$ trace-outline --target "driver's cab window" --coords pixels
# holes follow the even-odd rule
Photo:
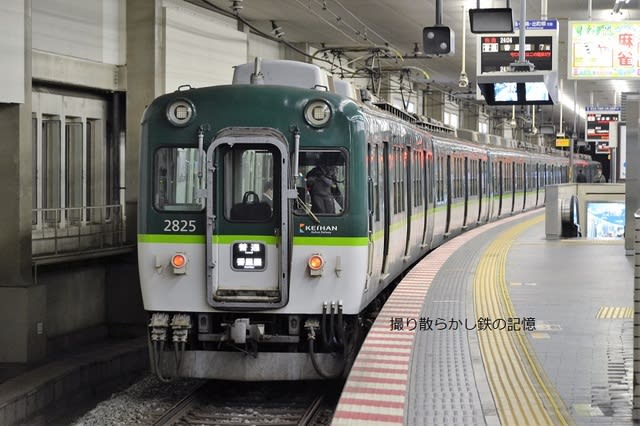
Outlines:
[[[347,173],[346,166],[346,154],[341,151],[301,151],[299,155],[299,172],[304,179],[305,184],[303,188],[298,188],[299,198],[296,213],[304,215],[304,208],[299,204],[303,199],[306,205],[314,214],[323,215],[341,215],[346,207],[346,177]]]
[[[273,217],[274,193],[278,186],[274,184],[274,155],[270,150],[262,148],[258,149],[234,147],[223,154],[224,174],[224,189],[223,193],[225,217],[230,221],[253,222],[267,222]]]
[[[204,209],[204,199],[198,195],[198,189],[203,187],[204,183],[202,178],[204,167],[203,157],[200,150],[196,148],[170,147],[163,147],[156,151],[154,157],[154,207],[161,211],[200,211]]]

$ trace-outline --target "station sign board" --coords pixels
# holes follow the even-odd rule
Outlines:
[[[567,75],[569,79],[640,79],[640,21],[621,21],[617,22],[597,21],[569,21]]]
[[[598,154],[604,154],[609,153],[609,136],[610,122],[619,121],[620,119],[620,107],[613,106],[611,107],[587,107],[585,124],[586,128],[585,133],[585,141],[595,143],[595,152]]]

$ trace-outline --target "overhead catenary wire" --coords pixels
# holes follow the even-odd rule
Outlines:
[[[300,49],[294,45],[283,39],[275,37],[261,30],[242,17],[238,12],[231,13],[214,4],[209,0],[201,0],[208,5],[214,10],[221,13],[235,18],[251,29],[255,33],[263,37],[276,42],[281,43],[305,57],[326,63],[333,66],[333,62],[327,59],[321,58],[314,58],[306,52]]]
[[[367,40],[373,47],[392,54],[392,57],[377,54],[363,55],[359,59],[372,60],[369,66],[360,68],[357,70],[347,67],[339,62],[336,66],[335,58],[332,60],[312,55],[294,45],[283,38],[278,38],[260,29],[239,14],[239,9],[235,9],[231,12],[214,4],[211,0],[200,0],[213,10],[226,16],[232,17],[248,27],[254,33],[272,41],[282,44],[306,58],[329,65],[325,68],[321,64],[317,64],[328,72],[335,73],[335,68],[339,69],[341,73],[351,75],[351,78],[357,78],[357,74],[366,70],[371,75],[367,76],[373,79],[372,69],[374,72],[375,58],[381,63],[404,61],[405,57],[398,49],[394,47],[375,31],[369,28],[371,33],[380,38],[386,44],[383,46],[377,45],[371,40]],[[421,81],[422,84],[430,84],[432,88],[443,93],[451,94],[449,90],[441,87],[434,81],[425,82]],[[372,88],[374,93],[379,95],[380,85],[373,84]],[[399,78],[390,77],[389,81],[400,85]],[[354,16],[342,3],[336,2],[352,16]],[[334,25],[323,18],[323,22],[335,29]],[[303,5],[305,9],[309,8],[299,0],[293,0]],[[421,70],[422,74],[426,73],[425,77],[430,78],[425,70]],[[348,65],[352,64],[356,61],[349,59]],[[324,48],[324,51],[330,51],[332,48]],[[355,42],[356,40],[349,36],[349,38]],[[361,47],[363,52],[366,47]],[[345,24],[354,30],[350,25]],[[341,29],[340,33],[345,33]],[[364,24],[361,20],[357,21]]]
[[[332,61],[324,58],[316,57],[315,55],[311,55],[282,38],[275,37],[268,33],[261,30],[252,24],[239,14],[239,9],[231,13],[221,8],[213,3],[209,0],[201,0],[214,10],[223,14],[233,17],[241,22],[249,28],[255,33],[274,42],[282,43],[291,49],[305,57],[316,61],[320,61],[326,63],[331,66],[331,69],[326,70],[333,73],[333,69],[336,68],[335,60]],[[392,47],[386,46],[373,46],[381,51],[388,51],[394,53],[396,57],[402,59],[402,54]],[[352,70],[341,65],[336,66],[342,72],[352,72]],[[324,19],[322,20],[326,23],[332,25]],[[332,49],[324,49],[324,51]],[[299,3],[299,0],[294,0]],[[357,40],[351,39],[355,42]]]
[[[313,10],[310,3],[308,6],[300,0],[293,0],[300,5],[305,9],[308,10],[315,16],[321,20],[335,30],[341,33],[355,43],[359,42],[350,35],[345,32],[340,28]],[[340,22],[344,25],[348,27],[355,33],[357,31],[349,25],[344,23],[341,19],[337,21]]]
[[[390,46],[391,46],[391,43],[378,33],[366,24],[348,9],[338,0],[332,0],[343,9],[357,21],[361,24],[366,28],[369,28],[373,34],[374,34],[378,37],[386,44]],[[319,1],[321,0],[317,0],[315,1]]]

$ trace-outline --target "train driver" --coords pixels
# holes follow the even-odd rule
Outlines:
[[[273,184],[271,180],[267,180],[264,184],[263,189],[263,193],[261,199],[262,202],[266,203],[270,206],[269,207],[273,208]]]
[[[335,166],[318,165],[306,174],[307,186],[311,199],[311,209],[313,213],[328,214],[336,214],[336,204],[342,209],[342,195],[337,184],[336,171]]]

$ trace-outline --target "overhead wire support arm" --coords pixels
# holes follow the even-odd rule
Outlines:
[[[402,65],[395,67],[391,66],[379,67],[380,71],[385,72],[409,72],[413,70],[423,75],[426,79],[430,79],[430,76],[428,72],[420,67],[408,65]]]
[[[353,52],[368,52],[373,55],[381,53],[387,53],[392,55],[397,59],[404,60],[402,53],[395,49],[389,46],[372,45],[374,46],[342,46],[324,47],[316,51],[311,57],[316,60],[317,55],[324,52],[338,53]]]

